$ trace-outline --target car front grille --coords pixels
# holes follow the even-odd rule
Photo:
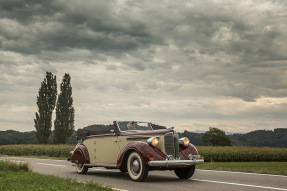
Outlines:
[[[178,138],[179,140],[178,135],[178,133],[174,132],[170,132],[170,133],[165,134],[164,138],[165,146],[165,151],[167,155],[169,155],[173,156],[174,159],[178,159],[179,157],[179,149]]]

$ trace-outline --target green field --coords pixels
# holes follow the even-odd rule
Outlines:
[[[18,156],[43,157],[62,158],[66,158],[70,156],[70,151],[74,150],[75,146],[71,145],[4,145],[0,146],[0,155]]]
[[[112,191],[112,188],[104,187],[98,184],[90,182],[86,183],[81,183],[71,179],[66,179],[48,175],[39,175],[41,174],[31,172],[28,167],[27,163],[18,164],[9,162],[0,161],[0,190],[3,191],[11,191],[9,190],[17,191],[30,190],[28,191],[55,190],[59,190],[59,191],[63,190],[80,191],[94,191],[99,190],[108,191]]]
[[[204,157],[206,162],[253,162],[257,161],[270,162],[287,162],[287,148],[280,148],[258,147],[213,147],[199,146],[197,148],[200,154]],[[76,147],[72,145],[2,145],[0,148],[0,155],[21,156],[47,157],[62,158],[64,159],[70,156],[70,152]]]
[[[266,174],[283,175],[287,176],[287,162],[205,162],[204,164],[195,166],[198,169],[210,170],[229,171],[240,172],[255,173]]]
[[[287,148],[279,148],[257,147],[209,147],[201,146],[197,148],[199,152],[205,159],[205,164],[196,166],[200,169],[207,169],[222,170],[244,172],[262,173],[273,174],[287,175]],[[0,155],[16,156],[20,156],[42,158],[50,158],[65,159],[70,156],[70,151],[72,151],[75,146],[69,145],[6,145],[4,146],[0,146]]]
[[[214,147],[201,146],[197,147],[198,150],[200,155],[204,156],[206,162],[254,162],[258,161],[269,162],[287,162],[287,148],[282,148],[260,147]]]

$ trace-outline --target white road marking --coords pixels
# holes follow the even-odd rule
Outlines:
[[[238,172],[228,171],[222,171],[210,170],[206,170],[196,169],[196,171],[208,171],[213,172],[226,173],[241,174],[252,175],[265,176],[280,177],[287,178],[287,176],[281,175],[264,174],[254,173]]]
[[[270,187],[262,186],[255,185],[243,184],[238,183],[226,182],[217,181],[207,180],[196,179],[192,179],[192,180],[204,182],[216,183],[221,184],[233,185],[240,186],[250,187],[259,188],[267,189],[276,190],[287,191],[287,189],[283,188]]]
[[[42,159],[34,158],[30,158],[30,159],[43,160],[50,160],[57,161],[66,162],[67,160],[53,159]]]
[[[89,170],[96,171],[103,171],[116,172],[120,172],[118,170],[114,170],[100,169],[91,169]]]
[[[9,160],[9,161],[19,163],[28,163],[25,161],[13,160]]]
[[[68,167],[65,165],[58,165],[54,164],[42,163],[37,163],[37,164],[50,166],[63,167]]]
[[[108,171],[110,170],[102,169],[91,169],[89,170],[96,171]]]
[[[18,156],[22,159],[29,160],[51,160],[56,161],[65,162],[68,160],[55,159],[51,159],[37,158],[31,158]],[[1,157],[3,157],[2,155]],[[10,158],[12,158],[11,156]],[[14,158],[16,158],[15,156]],[[1,160],[3,160],[2,158]]]
[[[34,158],[20,157],[27,160],[50,160],[57,161],[61,161],[62,162],[67,160],[54,159],[50,159],[38,158]]]
[[[127,190],[121,189],[109,187],[113,190],[118,191],[129,191]],[[87,182],[78,181],[76,182],[81,183],[87,184],[85,183]],[[108,186],[104,186],[102,187],[106,187]]]
[[[129,190],[125,190],[116,188],[110,188],[117,191],[127,191]]]
[[[15,160],[11,160],[7,159],[9,160],[0,159],[0,160],[4,161],[8,161],[18,163],[27,163],[27,161],[23,161]]]

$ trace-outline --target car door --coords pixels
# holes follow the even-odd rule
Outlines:
[[[94,139],[94,160],[96,164],[101,164],[116,165],[117,159],[120,151],[119,144],[119,140],[117,136],[112,136],[110,137],[106,137],[98,138]]]
[[[118,154],[119,156],[119,148],[118,137],[116,136],[98,136],[84,141],[84,145],[85,145],[88,151],[90,162],[90,164],[105,165],[105,164],[112,165],[116,165]]]

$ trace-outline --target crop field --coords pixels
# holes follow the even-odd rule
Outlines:
[[[75,146],[71,145],[2,145],[4,146],[0,146],[0,155],[20,156],[38,156],[49,157],[62,158],[66,158],[70,156],[70,151],[74,150]]]
[[[254,162],[258,161],[271,162],[271,161],[278,162],[287,162],[287,148],[248,147],[211,147],[201,146],[197,148],[200,155],[204,156],[206,162]],[[73,145],[4,145],[0,147],[0,155],[21,156],[34,156],[45,157],[66,158],[70,156],[70,152],[76,147]]]
[[[206,162],[253,162],[260,161],[269,162],[273,161],[280,162],[287,162],[287,148],[279,148],[259,147],[209,147],[201,146],[197,148],[200,155],[204,156]]]

